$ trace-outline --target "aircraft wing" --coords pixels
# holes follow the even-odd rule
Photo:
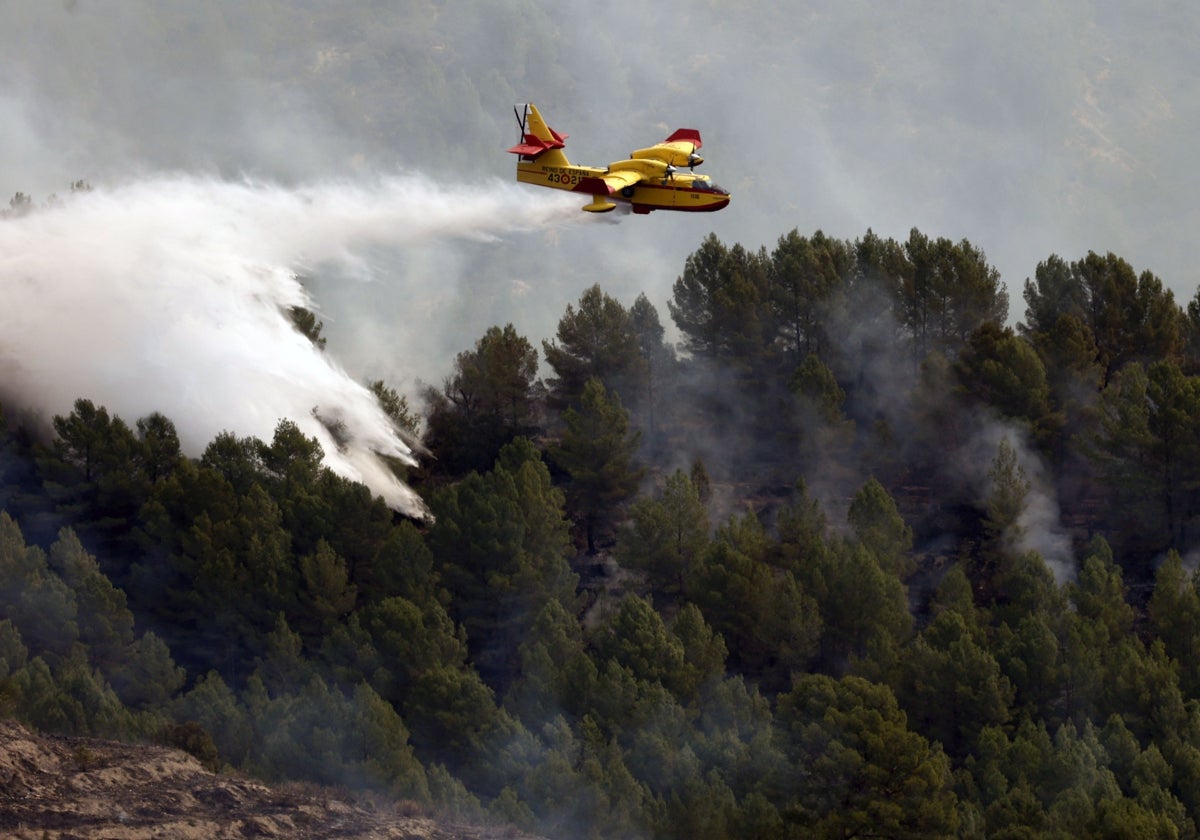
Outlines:
[[[692,129],[678,129],[664,141],[653,146],[633,152],[630,158],[657,160],[669,165],[680,166],[696,166],[704,160],[694,152],[703,146],[699,131]]]
[[[626,187],[632,186],[645,179],[645,172],[629,169],[611,170],[600,177],[608,188],[609,194],[615,193]]]

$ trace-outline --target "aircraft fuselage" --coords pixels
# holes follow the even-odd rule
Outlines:
[[[593,203],[584,208],[594,212],[614,209],[611,200],[629,203],[635,213],[648,213],[654,210],[669,210],[699,212],[716,211],[728,205],[731,196],[706,177],[688,172],[668,172],[666,166],[655,161],[633,160],[623,161],[606,169],[575,165],[547,164],[521,157],[517,164],[517,181],[525,183],[596,196]],[[657,166],[661,171],[654,172],[651,179],[612,192],[601,177],[618,168],[642,169]]]

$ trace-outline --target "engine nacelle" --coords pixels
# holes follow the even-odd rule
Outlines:
[[[672,171],[669,164],[657,157],[646,157],[642,158],[633,158],[612,163],[609,167],[609,171],[616,171],[631,170],[639,173],[648,179],[659,179],[667,177]]]
[[[693,167],[703,163],[703,158],[689,149],[668,149],[661,146],[653,148],[640,149],[631,153],[630,157],[635,160],[652,159],[670,164],[679,167]]]

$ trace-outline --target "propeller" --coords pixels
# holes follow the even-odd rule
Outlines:
[[[528,115],[528,104],[524,104],[524,113],[518,112],[518,106],[515,104],[513,110],[519,126],[519,130],[518,143],[524,142],[526,124]]]
[[[665,186],[668,180],[673,180],[676,171],[676,167],[668,163],[665,168],[665,172],[664,177],[662,184]]]

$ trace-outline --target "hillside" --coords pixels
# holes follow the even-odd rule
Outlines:
[[[38,840],[79,837],[103,837],[112,840],[137,840],[150,837],[204,840],[227,838],[359,838],[363,840],[478,840],[529,837],[509,829],[492,829],[451,823],[411,814],[412,806],[381,800],[361,800],[314,786],[292,784],[273,787],[231,775],[215,774],[203,768],[196,758],[180,750],[156,746],[137,746],[92,738],[39,736],[12,721],[0,722],[0,830],[6,838]]]
[[[98,752],[91,741],[54,741],[8,773],[13,831],[42,814],[60,815],[41,830],[96,835],[98,825],[221,836],[392,836],[416,809],[558,837],[687,840],[883,835],[897,837],[1195,837],[1200,788],[1200,578],[1188,563],[1200,534],[1200,302],[1182,308],[1158,279],[1113,254],[1046,259],[1024,291],[1025,323],[1007,328],[1008,294],[978,247],[912,232],[907,240],[784,235],[771,253],[707,238],[686,262],[667,309],[683,340],[669,346],[659,314],[643,295],[629,307],[594,285],[538,348],[511,324],[493,327],[458,355],[441,388],[428,388],[422,417],[382,381],[370,389],[393,424],[423,431],[421,464],[388,466],[429,505],[419,523],[324,464],[321,441],[281,418],[270,440],[221,433],[196,458],[183,452],[179,428],[161,412],[129,421],[83,397],[40,438],[14,413],[0,440],[0,715],[45,733],[177,746],[238,777],[211,777],[174,752]],[[554,376],[536,378],[541,355]],[[302,333],[320,346],[318,323]]]

